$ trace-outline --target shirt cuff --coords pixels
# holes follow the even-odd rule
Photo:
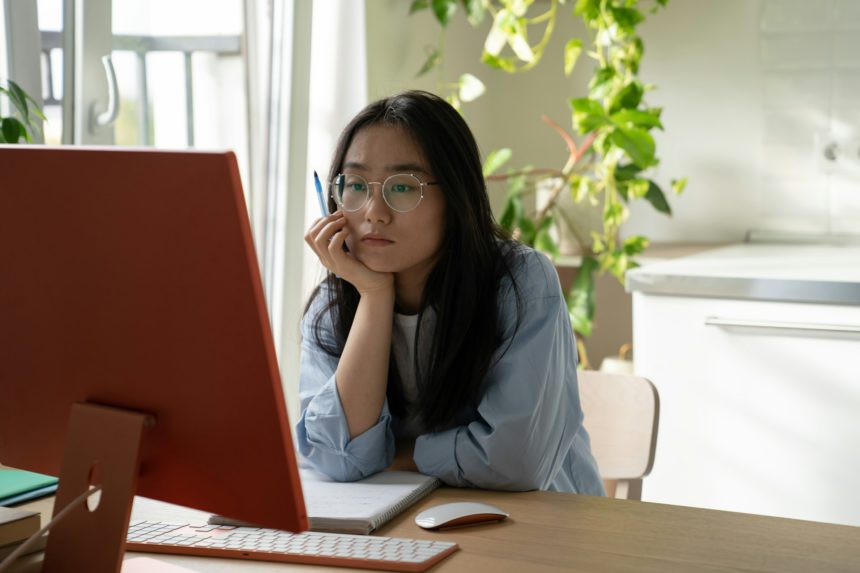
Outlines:
[[[337,480],[350,481],[366,477],[384,469],[390,465],[394,456],[394,440],[390,430],[391,418],[386,401],[377,424],[350,440],[348,426],[333,376],[309,403],[297,425],[297,434],[300,452],[316,469]]]
[[[446,485],[460,487],[473,487],[471,483],[464,479],[457,458],[456,442],[458,432],[462,430],[460,426],[442,432],[430,434],[424,434],[416,438],[413,458],[420,473],[436,477],[442,480]]]

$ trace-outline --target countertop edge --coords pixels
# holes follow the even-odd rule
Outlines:
[[[626,275],[625,287],[628,293],[638,292],[652,294],[776,301],[830,304],[860,305],[860,284],[846,282],[742,277],[722,277],[656,273],[651,272],[631,272]]]

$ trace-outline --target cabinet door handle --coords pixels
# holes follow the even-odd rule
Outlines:
[[[705,318],[704,323],[709,326],[757,328],[785,330],[806,331],[832,332],[845,333],[860,333],[860,325],[838,324],[810,323],[783,322],[764,320],[757,320],[726,318],[710,316]]]

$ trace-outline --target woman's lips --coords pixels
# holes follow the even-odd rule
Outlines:
[[[383,247],[394,243],[390,240],[384,236],[373,232],[368,232],[361,237],[361,241],[363,245],[374,247]]]
[[[362,244],[369,246],[378,247],[382,247],[387,246],[393,244],[393,241],[386,239],[378,237],[365,237],[361,239]]]

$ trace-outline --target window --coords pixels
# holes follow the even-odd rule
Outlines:
[[[71,30],[63,26],[67,15],[62,0],[38,0],[38,17],[42,48],[42,91],[48,123],[45,130],[47,143],[86,143],[183,148],[231,149],[236,152],[243,174],[248,170],[248,112],[243,51],[243,0],[222,0],[215,4],[201,0],[85,0],[76,5],[83,11],[73,20],[80,23],[79,29]],[[115,76],[117,91],[117,115],[106,125],[93,125],[96,117],[109,118],[108,99],[111,72]],[[63,59],[69,47],[79,55],[81,72],[74,78],[65,78],[65,72],[74,67]],[[110,55],[110,65],[102,61],[105,55]],[[65,97],[68,90],[75,98]]]

